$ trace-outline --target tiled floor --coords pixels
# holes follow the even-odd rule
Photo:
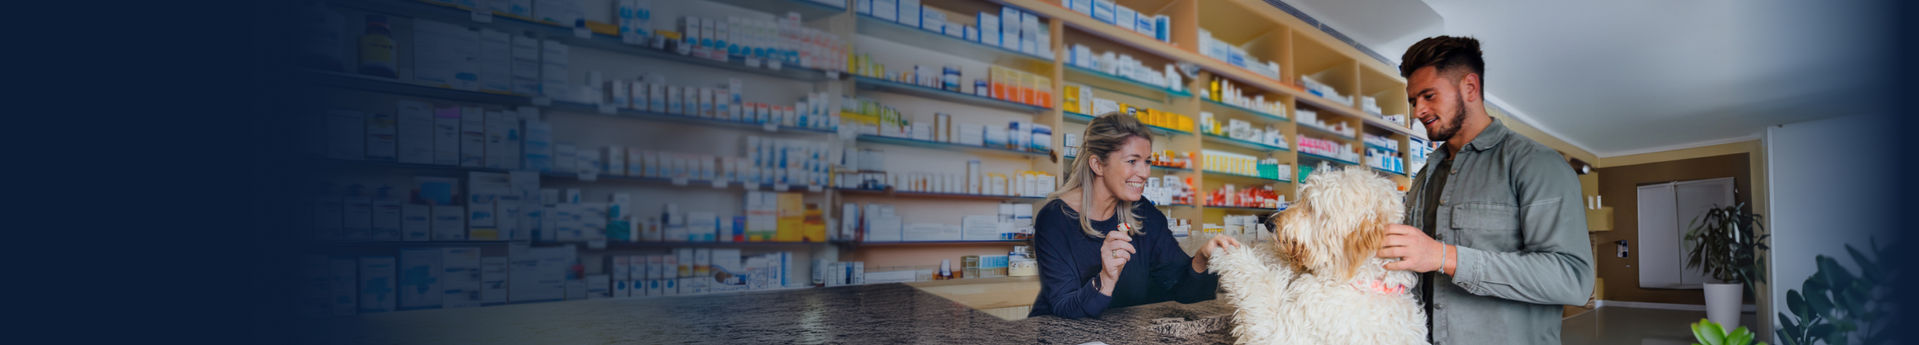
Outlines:
[[[1615,307],[1604,307],[1563,320],[1561,339],[1564,345],[1608,344],[1627,344],[1660,345],[1671,344],[1684,345],[1694,343],[1689,324],[1705,317],[1705,312]],[[1751,313],[1742,314],[1741,323],[1751,329],[1755,323],[1755,315]]]

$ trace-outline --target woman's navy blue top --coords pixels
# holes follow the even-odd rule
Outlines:
[[[1043,286],[1028,316],[1053,315],[1068,318],[1098,317],[1106,309],[1174,300],[1185,304],[1214,299],[1218,281],[1216,274],[1194,272],[1191,264],[1192,258],[1183,251],[1169,229],[1165,215],[1149,202],[1143,200],[1135,204],[1134,214],[1138,215],[1145,233],[1131,238],[1136,251],[1121,271],[1111,296],[1101,294],[1096,287],[1102,255],[1111,255],[1099,251],[1104,239],[1087,236],[1081,229],[1078,217],[1067,216],[1065,202],[1053,199],[1035,215],[1035,249]],[[1116,231],[1119,223],[1117,215],[1104,220],[1091,220],[1091,226],[1098,231]]]

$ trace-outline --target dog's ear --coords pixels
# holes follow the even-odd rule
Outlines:
[[[1299,203],[1282,212],[1277,213],[1270,217],[1274,236],[1276,255],[1296,272],[1311,272],[1306,264],[1313,261],[1315,257],[1310,246],[1300,237],[1304,227],[1310,225],[1310,219],[1306,219],[1311,207],[1303,203]]]
[[[1365,264],[1374,256],[1386,237],[1388,223],[1376,215],[1368,217],[1361,222],[1354,232],[1346,236],[1343,245],[1343,257],[1335,264],[1340,265],[1339,271],[1343,280],[1351,279],[1361,265]]]

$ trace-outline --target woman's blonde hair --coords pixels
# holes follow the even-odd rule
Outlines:
[[[1092,157],[1098,157],[1104,162],[1112,162],[1110,155],[1116,151],[1130,138],[1137,137],[1152,142],[1152,137],[1146,126],[1136,118],[1119,112],[1109,112],[1098,116],[1089,122],[1081,138],[1079,154],[1071,163],[1071,167],[1065,173],[1064,188],[1048,195],[1048,201],[1061,198],[1074,191],[1078,191],[1082,209],[1093,207],[1093,184]],[[1138,202],[1120,205],[1116,203],[1116,216],[1131,228],[1129,235],[1138,236],[1144,232],[1137,215],[1132,212]],[[1082,230],[1086,235],[1096,238],[1104,238],[1104,232],[1093,229],[1088,218],[1080,215],[1070,208],[1062,208],[1066,215],[1078,218]]]

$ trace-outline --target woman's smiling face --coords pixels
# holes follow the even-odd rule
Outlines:
[[[1127,202],[1136,202],[1142,198],[1143,189],[1149,176],[1150,168],[1146,161],[1151,149],[1151,141],[1135,136],[1126,139],[1120,147],[1101,159],[1093,169],[1098,172],[1099,182],[1117,198]]]

